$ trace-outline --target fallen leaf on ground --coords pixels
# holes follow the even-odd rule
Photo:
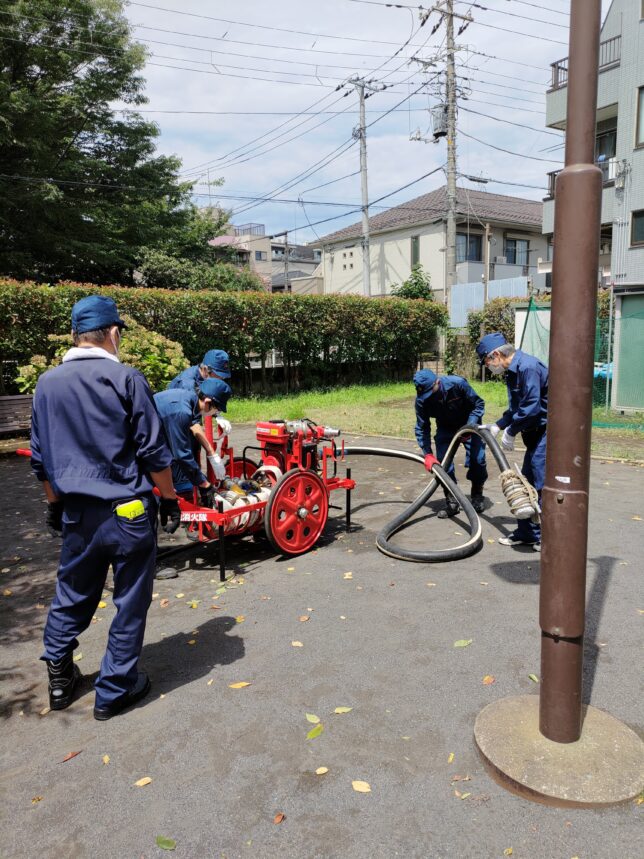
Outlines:
[[[155,599],[159,597],[159,593],[153,593],[152,595],[152,599]]]
[[[299,617],[299,621],[302,622],[307,622],[310,618],[310,616],[308,615],[303,615]]]
[[[503,853],[505,856],[509,856],[513,854],[513,848],[511,847],[507,847],[503,852]]]
[[[371,792],[371,788],[368,782],[358,780],[353,780],[352,785],[354,791],[362,793],[366,793]]]
[[[306,736],[307,739],[314,739],[321,735],[324,730],[324,727],[322,723],[319,723],[308,732]]]
[[[490,538],[488,538],[487,541],[490,544],[494,544],[495,542],[495,540]]]
[[[213,681],[214,683],[214,678],[212,678],[208,680],[207,683],[208,686],[212,685]]]
[[[495,683],[496,682],[496,678],[492,675],[485,675],[482,681],[483,685],[491,685]]]
[[[285,820],[286,816],[284,813],[280,812],[275,815],[273,819],[273,823],[275,824],[279,824],[283,822]]]
[[[634,515],[632,518],[632,520],[637,521],[642,521],[642,517],[638,516],[639,515]]]
[[[455,641],[453,647],[458,648],[463,648],[468,646],[472,643],[472,639],[463,639]]]
[[[451,778],[452,783],[462,781],[467,781],[471,780],[471,776],[469,775],[455,775]]]
[[[316,776],[317,775],[321,775],[325,774],[329,771],[328,767],[321,766],[323,767],[318,767],[315,771]]]
[[[3,595],[6,596],[11,596],[13,592],[12,591],[11,589],[6,589],[3,591]]]
[[[183,597],[186,595],[183,593],[179,593],[174,596],[178,599],[184,598]]]
[[[42,801],[43,797],[41,796],[33,796],[31,800],[32,804],[34,804],[34,805]]]
[[[103,609],[107,607],[107,603],[105,601],[101,600],[100,602],[99,600],[98,607],[99,609]]]
[[[488,586],[489,583],[485,581],[480,581],[479,584],[483,586]]]
[[[198,606],[200,602],[200,600],[194,599],[192,600],[191,600],[186,603],[191,609],[195,609],[199,607]]]
[[[190,645],[195,645],[196,643],[196,639],[192,639],[187,642],[189,646]]]
[[[225,593],[226,589],[225,587],[221,587],[216,590],[216,595],[218,596],[224,593]]]
[[[319,718],[316,714],[306,713],[305,716],[308,722],[318,725],[320,721],[320,716]]]
[[[78,750],[80,751],[73,751],[69,753],[63,758],[61,762],[65,762],[70,760],[75,757],[81,754],[82,750]]]
[[[110,762],[110,758],[108,754],[102,756],[102,762],[104,765],[108,765]]]
[[[346,620],[346,616],[340,616],[340,619],[345,620]]]
[[[230,689],[240,689],[248,686],[251,685],[250,682],[240,681],[242,682],[231,683],[233,684],[228,684]]]
[[[344,706],[340,706],[335,708],[334,713],[337,714],[342,714],[350,712],[354,708]]]
[[[539,679],[537,675],[533,674],[529,674],[528,677],[531,681],[535,683],[539,683]]]
[[[48,714],[50,712],[50,708],[49,707],[45,707],[45,708],[41,710],[39,714],[40,716],[44,716]]]
[[[141,787],[149,785],[152,781],[151,777],[143,777],[134,783],[136,787]]]
[[[292,641],[291,644],[294,647],[302,647],[304,646],[302,642],[298,641]]]
[[[267,595],[263,595],[259,597],[262,601],[266,601],[271,599],[271,597]]]
[[[170,602],[169,599],[165,598],[161,600],[159,604],[161,608],[165,608],[169,606]]]
[[[343,578],[346,580],[351,580],[353,575],[352,572],[348,572],[344,574]]]
[[[83,656],[82,652],[79,652],[73,656],[73,660],[74,662],[78,662],[82,660]]]
[[[244,622],[245,620],[245,616],[241,615],[237,616],[236,616],[235,620],[237,624],[240,624]]]
[[[470,792],[466,792],[462,794],[461,793],[460,799],[463,800],[471,796],[471,794]]]
[[[176,847],[176,841],[170,838],[163,836],[156,836],[156,843],[158,847],[164,850],[168,850],[173,851]]]
[[[295,571],[295,567],[288,567],[287,570],[288,571],[290,572]]]
[[[427,582],[426,585],[428,587],[435,587],[436,585],[436,583],[432,582]]]
[[[450,752],[448,758],[447,763],[450,764],[453,762],[455,756],[453,752]]]

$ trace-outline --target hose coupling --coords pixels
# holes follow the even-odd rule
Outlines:
[[[515,470],[508,469],[500,473],[501,488],[510,508],[512,515],[519,519],[532,519],[535,523],[539,523],[540,510],[537,492],[515,465]]]

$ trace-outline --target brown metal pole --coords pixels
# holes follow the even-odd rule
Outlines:
[[[602,174],[594,162],[601,0],[572,0],[571,7],[565,167],[556,180],[553,275],[549,370],[548,444],[545,484],[543,490],[543,532],[541,561],[540,624],[542,631],[540,705],[540,731],[546,738],[559,743],[572,743],[580,738],[588,508],[593,369],[602,184]]]

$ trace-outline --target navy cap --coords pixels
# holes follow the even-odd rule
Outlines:
[[[204,398],[210,398],[221,411],[225,412],[228,399],[232,396],[232,390],[227,383],[219,379],[213,379],[209,378],[201,382],[199,389],[200,395]]]
[[[499,347],[507,344],[507,340],[503,334],[499,332],[495,332],[484,336],[477,345],[476,350],[480,364],[484,363],[486,356]]]
[[[81,334],[116,325],[122,328],[127,328],[126,324],[120,317],[114,300],[106,296],[92,295],[83,298],[74,304],[71,318],[73,331],[77,334]]]
[[[207,351],[201,363],[217,373],[220,377],[225,379],[230,378],[229,359],[228,353],[223,350],[217,349]]]
[[[416,372],[413,378],[413,382],[417,389],[420,389],[420,392],[425,393],[430,393],[433,386],[438,378],[438,377],[432,370],[424,369]]]

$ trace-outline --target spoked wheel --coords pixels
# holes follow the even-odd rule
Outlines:
[[[235,457],[232,463],[230,476],[234,478],[249,478],[254,474],[258,467],[258,466],[252,459],[240,457]]]
[[[282,476],[275,485],[267,503],[264,520],[267,537],[276,550],[288,555],[298,555],[306,552],[315,545],[326,524],[328,513],[328,494],[322,480],[314,471],[293,469]]]

